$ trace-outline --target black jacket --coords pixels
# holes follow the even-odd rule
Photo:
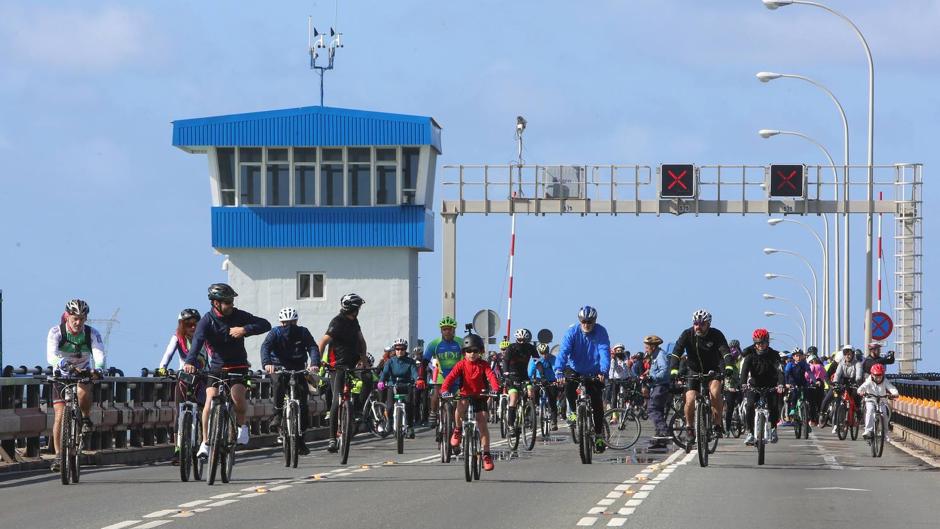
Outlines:
[[[687,364],[689,372],[698,373],[705,373],[711,370],[720,372],[726,362],[730,362],[730,351],[725,337],[722,332],[714,328],[710,328],[702,337],[696,336],[692,328],[685,329],[676,341],[671,353],[670,370],[678,370],[680,359],[685,353],[688,358]]]
[[[741,370],[741,381],[758,387],[770,387],[784,384],[784,375],[782,367],[782,359],[779,352],[769,347],[762,353],[758,352],[753,345],[745,349],[745,354]]]
[[[318,365],[320,361],[320,354],[316,343],[308,329],[298,325],[291,325],[287,327],[279,326],[269,332],[261,346],[261,358],[262,366],[270,365],[282,367],[288,370],[299,370],[309,365]]]
[[[272,326],[268,321],[234,307],[233,312],[227,317],[217,316],[212,308],[205,313],[197,325],[186,362],[195,365],[197,355],[204,345],[209,356],[210,368],[214,370],[224,367],[249,367],[244,341],[244,337],[236,339],[229,335],[229,330],[234,327],[244,327],[246,332],[245,337],[262,334],[270,330]]]
[[[894,355],[889,353],[889,356],[885,357],[876,357],[866,356],[863,362],[863,372],[866,374],[870,374],[871,369],[875,364],[879,364],[886,365],[894,364],[895,360]]]

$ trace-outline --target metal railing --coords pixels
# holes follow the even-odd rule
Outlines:
[[[935,441],[940,441],[940,373],[921,373],[917,374],[894,375],[888,377],[898,390],[902,397],[909,397],[896,402],[893,406],[892,422]]]

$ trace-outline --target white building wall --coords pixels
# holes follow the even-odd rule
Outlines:
[[[283,306],[294,306],[300,313],[300,325],[308,327],[317,341],[322,337],[330,320],[339,313],[339,300],[345,293],[354,292],[366,299],[359,318],[369,350],[378,360],[384,347],[398,337],[406,337],[413,345],[417,334],[417,279],[418,261],[417,250],[405,248],[327,248],[323,249],[218,249],[229,258],[229,282],[239,295],[235,306],[264,318],[277,325],[277,313]],[[324,273],[324,298],[314,300],[297,298],[297,272]],[[246,344],[253,369],[260,369],[260,347],[263,340],[262,336],[247,339]]]

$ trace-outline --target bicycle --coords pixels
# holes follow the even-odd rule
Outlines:
[[[80,458],[85,438],[82,434],[82,414],[78,401],[77,388],[79,384],[86,384],[97,382],[96,374],[91,371],[79,371],[73,370],[67,373],[61,373],[46,378],[50,382],[59,386],[59,395],[65,403],[60,430],[59,456],[61,460],[60,469],[61,481],[64,486],[73,483],[77,484],[80,480]]]
[[[209,473],[207,477],[207,484],[211,486],[215,483],[216,473],[219,471],[222,483],[228,483],[231,478],[234,465],[237,436],[237,428],[235,414],[230,385],[233,381],[239,380],[248,383],[252,380],[251,375],[245,374],[224,373],[222,378],[208,373],[205,375],[217,392],[210,402],[210,411],[208,427],[210,445],[209,462]]]
[[[449,440],[453,434],[454,426],[454,407],[451,400],[441,398],[439,416],[436,427],[436,437],[439,447],[442,463],[449,463],[452,457],[458,455],[460,451],[459,447],[451,447]]]
[[[734,405],[731,415],[729,433],[739,439],[746,429],[745,418],[744,403],[742,398],[741,402]],[[726,387],[724,391],[728,394],[736,394],[740,393],[737,388]],[[726,397],[726,406],[728,401]]]
[[[194,480],[198,481],[202,479],[205,461],[197,456],[197,448],[201,442],[203,435],[202,429],[201,410],[194,393],[202,386],[197,382],[205,380],[205,375],[201,374],[188,375],[181,372],[167,377],[177,382],[182,391],[184,401],[178,404],[176,447],[179,457],[180,477],[182,482],[188,482],[191,473]]]
[[[687,430],[684,411],[685,403],[685,394],[687,390],[687,384],[684,378],[679,378],[672,386],[670,390],[673,394],[671,406],[672,415],[668,423],[670,431],[670,435],[675,445],[684,450],[686,450],[689,444],[687,437]]]
[[[747,386],[748,390],[756,393],[757,397],[755,404],[755,416],[753,428],[755,439],[755,444],[758,454],[758,465],[763,465],[765,461],[765,451],[773,426],[770,420],[770,411],[767,404],[767,394],[773,391],[777,391],[775,387],[768,388],[754,387]]]
[[[697,393],[694,412],[695,428],[695,442],[698,453],[698,459],[701,467],[708,467],[708,455],[717,449],[718,436],[714,431],[712,425],[713,421],[709,387],[711,380],[722,380],[722,376],[711,372],[704,374],[692,374],[687,378],[700,381],[700,389]],[[690,438],[687,445],[686,452],[691,452],[692,441]]]
[[[549,393],[547,389],[554,386],[554,382],[548,382],[541,380],[537,382],[538,392],[538,402],[537,415],[539,419],[540,429],[543,441],[548,441],[552,430],[553,420],[551,409],[551,404],[549,400]]]
[[[791,415],[791,420],[793,424],[796,439],[803,438],[807,440],[810,432],[810,427],[808,423],[809,417],[809,407],[808,403],[805,399],[805,387],[792,387],[789,391],[796,391],[797,399],[793,410],[795,413]]]
[[[834,386],[840,394],[837,402],[833,421],[837,428],[837,435],[840,440],[845,440],[849,434],[852,440],[856,440],[858,436],[859,424],[857,407],[851,390],[856,386],[837,384]]]
[[[286,467],[297,468],[300,444],[304,444],[304,434],[302,428],[301,403],[297,395],[297,384],[306,383],[307,369],[295,370],[278,369],[273,375],[277,377],[287,377],[289,381],[289,388],[284,397],[282,410],[283,415],[280,428],[280,432],[283,442],[283,448]],[[299,377],[303,382],[298,381]]]
[[[611,448],[623,450],[630,448],[635,444],[641,435],[642,427],[640,419],[648,419],[640,384],[639,380],[630,380],[614,383],[620,387],[615,387],[611,403],[619,405],[606,410],[604,414],[605,434],[605,440]]]
[[[505,439],[507,435],[508,409],[509,396],[506,385],[507,381],[503,380],[503,386],[499,392],[498,415],[498,419],[500,426],[500,434],[501,438]]]
[[[464,475],[467,482],[481,479],[483,460],[481,435],[477,425],[476,416],[477,412],[485,412],[485,409],[476,409],[476,398],[466,396],[452,395],[446,399],[453,401],[468,400],[466,415],[462,420],[462,440],[464,459]],[[449,446],[449,437],[447,442]]]
[[[525,439],[524,448],[529,451],[534,448],[536,434],[535,423],[535,410],[528,397],[528,381],[517,380],[509,378],[506,382],[506,412],[501,421],[501,431],[506,431],[509,438],[509,446],[512,451],[518,450],[520,439]],[[509,424],[508,401],[508,391],[514,389],[517,393],[516,415],[514,424]]]
[[[406,402],[414,385],[410,383],[391,384],[388,390],[393,392],[393,396],[394,402],[392,416],[392,430],[395,432],[397,453],[403,454],[405,434]]]
[[[871,450],[872,457],[882,457],[887,434],[888,422],[883,409],[882,400],[894,398],[888,395],[882,396],[869,394],[864,397],[866,401],[874,401],[874,421],[872,435],[867,441]]]
[[[577,382],[575,409],[576,418],[574,425],[569,425],[579,447],[579,453],[582,464],[591,464],[596,442],[596,437],[593,410],[587,388],[587,382],[596,380],[595,377],[577,375],[570,373],[566,373],[565,378]]]
[[[373,368],[349,368],[342,369],[345,378],[336,417],[337,425],[337,434],[339,441],[339,451],[342,465],[347,464],[351,442],[356,432],[353,415],[352,386],[355,385],[355,375],[367,372],[373,371]],[[368,408],[371,410],[381,404],[382,420],[384,420],[384,403],[376,403]],[[329,369],[336,377],[337,370]]]

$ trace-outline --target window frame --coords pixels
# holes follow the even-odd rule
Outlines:
[[[296,301],[325,301],[327,297],[326,273],[321,271],[297,271],[295,282],[296,286],[295,291]],[[306,297],[301,297],[301,276],[309,276],[310,296]],[[315,276],[320,276],[322,285],[322,295],[318,297],[314,295]]]
[[[262,162],[262,187],[263,207],[292,207],[294,202],[293,193],[293,177],[292,158],[293,148],[290,147],[270,146],[263,147]],[[288,166],[288,199],[286,204],[268,204],[267,188],[268,180],[268,165]],[[288,153],[286,161],[281,161],[269,162],[269,149],[279,150],[284,149]]]

